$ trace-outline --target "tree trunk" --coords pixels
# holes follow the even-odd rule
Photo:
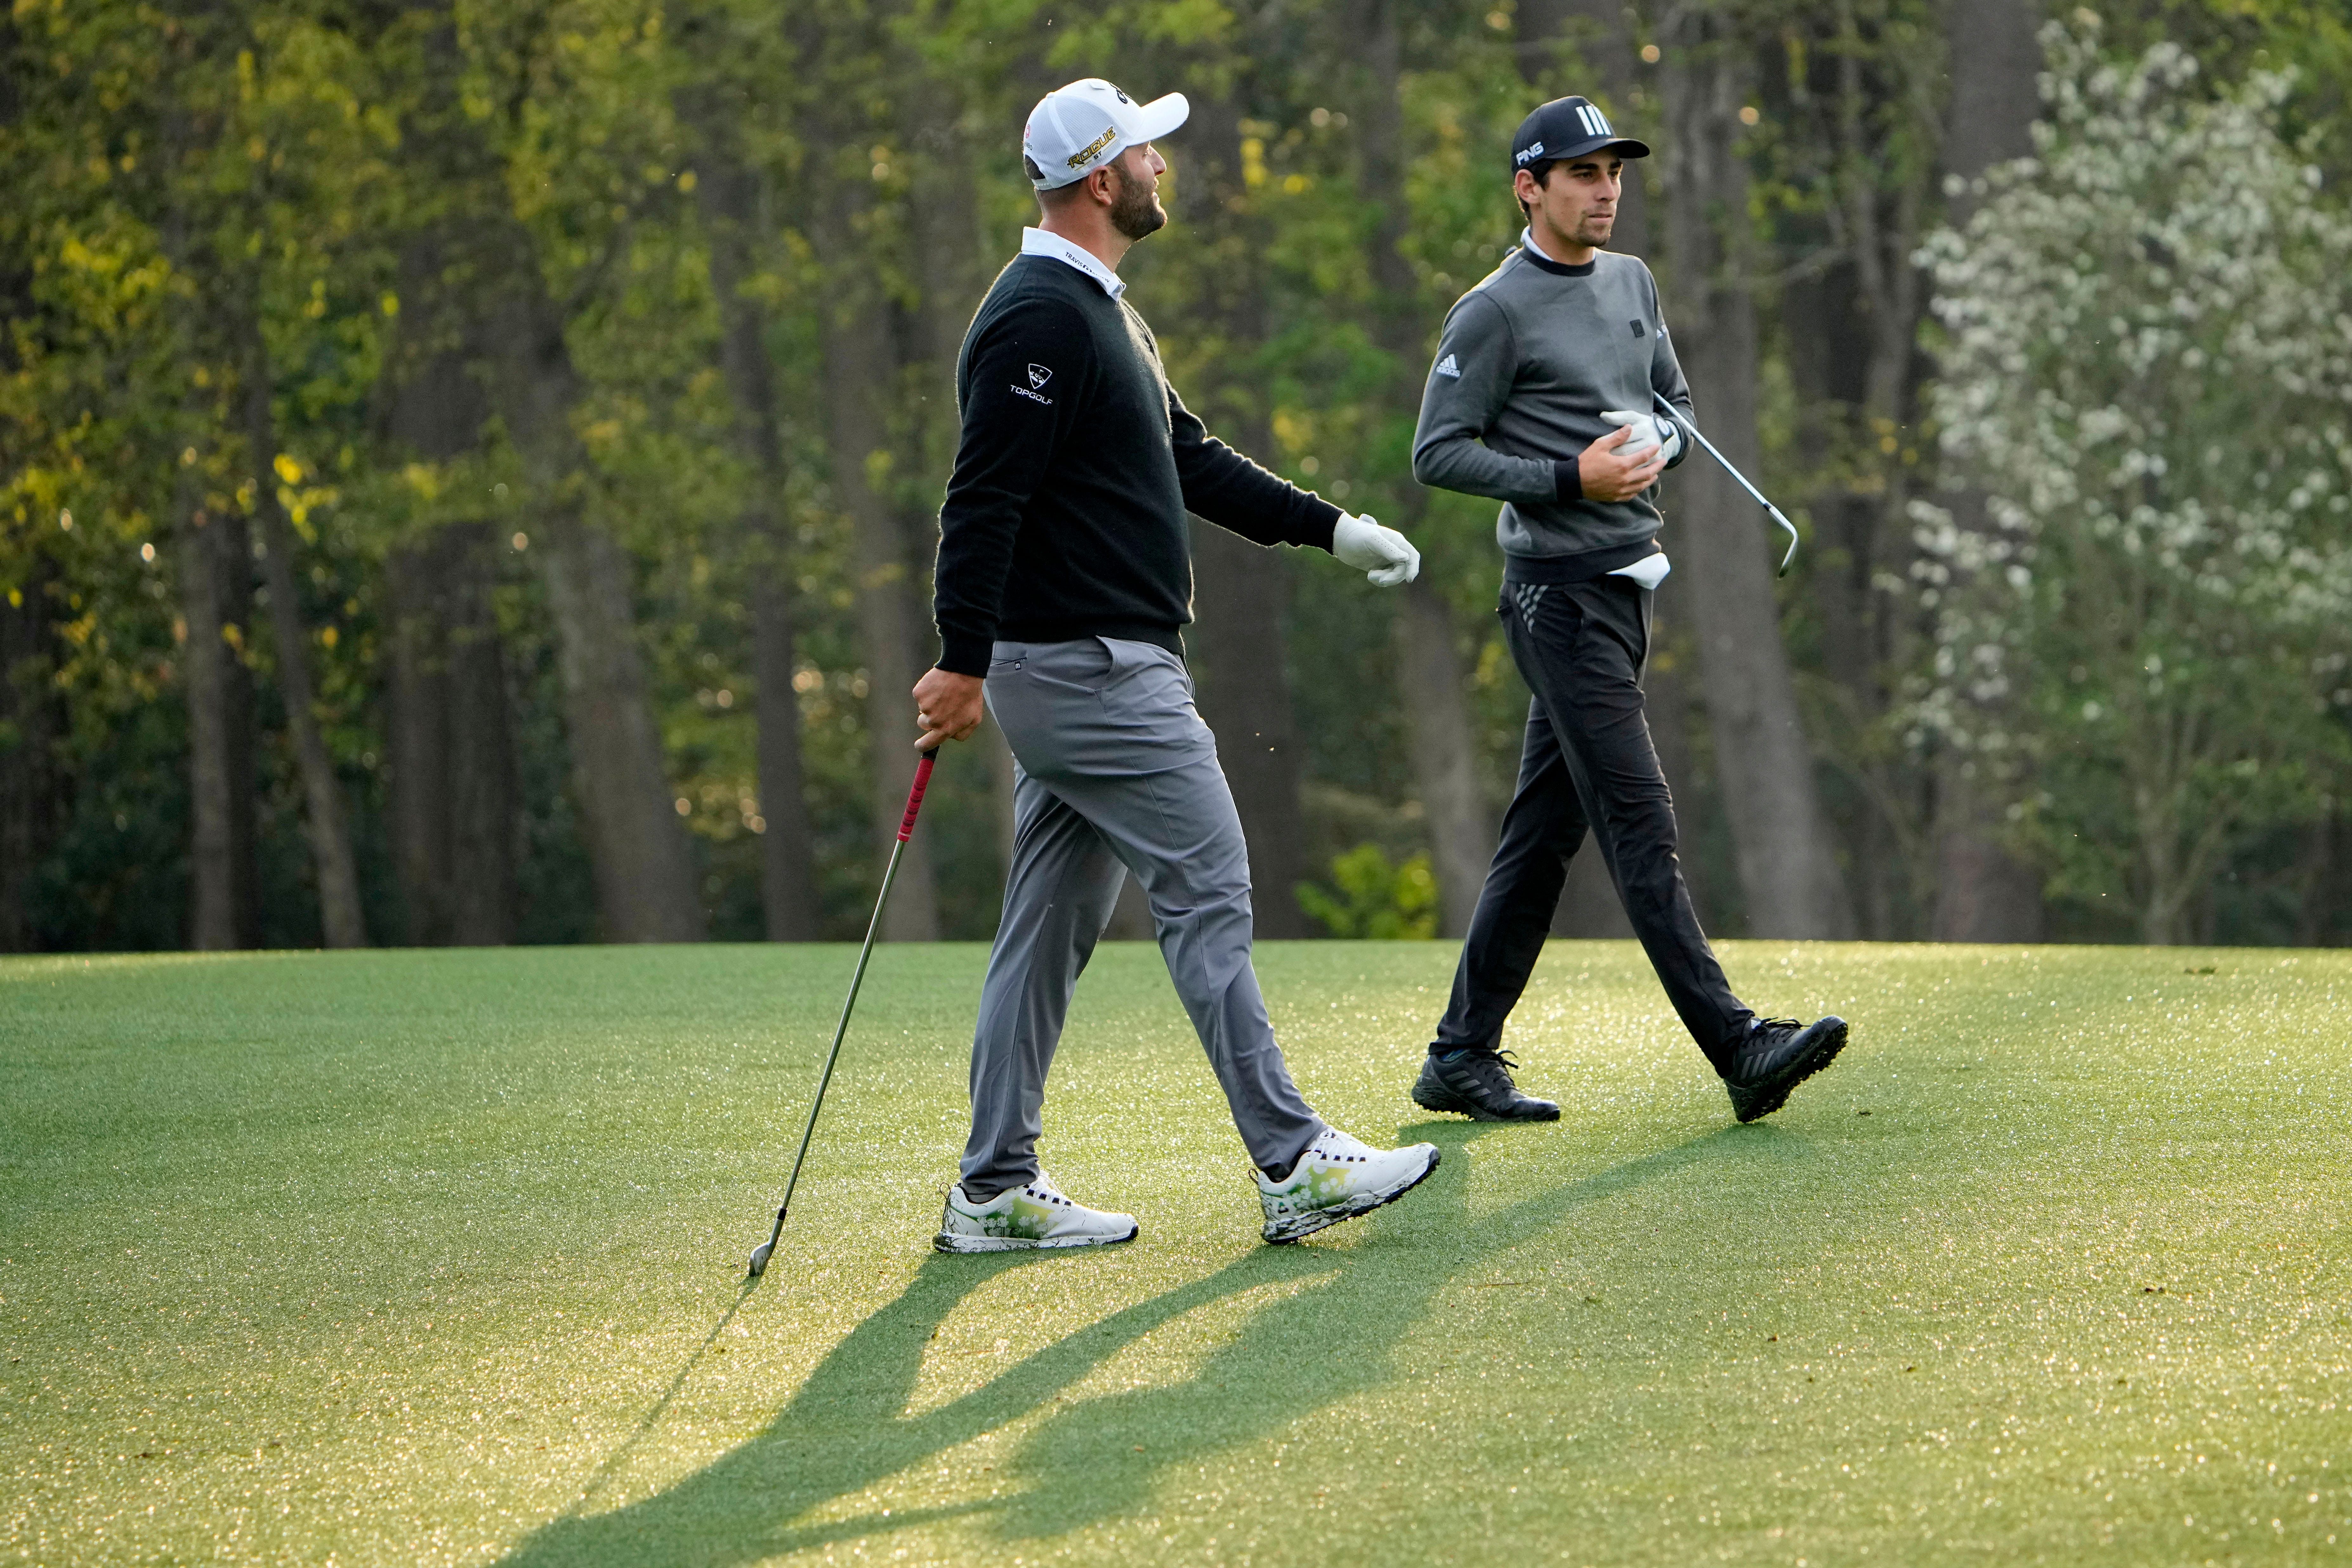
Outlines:
[[[1454,616],[1436,580],[1433,561],[1420,579],[1393,594],[1393,638],[1410,734],[1412,771],[1426,825],[1439,894],[1439,935],[1453,939],[1466,934],[1497,835],[1477,776],[1475,735]],[[1403,25],[1412,13],[1400,0],[1360,0],[1348,29],[1368,82],[1357,116],[1361,145],[1360,190],[1376,216],[1370,259],[1374,289],[1372,335],[1391,359],[1385,412],[1404,437],[1396,448],[1408,451],[1426,371],[1433,324],[1421,304],[1416,279],[1401,247],[1410,226],[1402,93]],[[1390,524],[1411,531],[1426,514],[1426,493],[1405,474],[1381,476],[1392,501]]]
[[[1297,903],[1296,887],[1312,874],[1303,853],[1305,825],[1301,796],[1303,754],[1287,680],[1286,616],[1293,587],[1285,563],[1271,558],[1264,548],[1196,519],[1192,525],[1195,588],[1195,618],[1192,658],[1202,715],[1216,734],[1220,763],[1232,790],[1248,845],[1255,935],[1265,940],[1292,940],[1322,934]]]
[[[519,823],[522,805],[520,768],[513,738],[510,700],[494,596],[499,579],[498,558],[507,545],[494,523],[447,527],[437,542],[442,563],[441,629],[447,683],[446,737],[450,889],[447,909],[449,942],[461,946],[504,945],[514,942],[520,920]]]
[[[1940,758],[1938,772],[1939,810],[1943,829],[1937,843],[1938,879],[1931,927],[1932,940],[1954,942],[2032,942],[2044,940],[2044,916],[2040,879],[2032,869],[2000,848],[1998,812],[1958,758]]]
[[[1412,767],[1428,829],[1440,902],[1440,936],[1454,938],[1466,934],[1496,844],[1496,831],[1479,786],[1476,770],[1476,743],[1465,692],[1466,679],[1456,644],[1455,619],[1441,591],[1423,577],[1399,590],[1394,633],[1401,683],[1409,721]]]
[[[652,714],[634,621],[632,564],[614,539],[584,517],[581,490],[588,463],[570,420],[582,392],[557,314],[518,226],[511,291],[491,321],[498,404],[521,460],[533,557],[542,574],[558,637],[559,660],[574,773],[597,892],[602,934],[615,942],[683,942],[701,939],[705,927],[693,857],[667,780],[661,740]]]
[[[388,792],[395,871],[402,895],[404,942],[413,946],[440,946],[452,942],[454,889],[449,840],[448,746],[445,722],[451,708],[445,635],[438,615],[443,594],[435,549],[428,543],[399,545],[387,553],[384,570],[387,604],[386,663]]]
[[[1192,523],[1195,624],[1189,641],[1202,716],[1217,734],[1219,756],[1248,840],[1256,936],[1291,940],[1321,934],[1297,901],[1296,889],[1314,873],[1304,857],[1303,753],[1290,694],[1286,619],[1292,591],[1288,563],[1277,553],[1197,520]],[[1261,349],[1267,335],[1261,266],[1264,247],[1243,174],[1240,85],[1227,94],[1197,100],[1184,148],[1192,158],[1180,172],[1180,188],[1200,193],[1185,198],[1186,218],[1204,231],[1195,247],[1218,258],[1213,268],[1204,268],[1198,330],[1223,341],[1237,373],[1206,387],[1201,403],[1212,428],[1248,456],[1270,459],[1275,443],[1262,387],[1248,384],[1237,363]]]
[[[2044,62],[2037,35],[2046,9],[2035,0],[1950,0],[1944,10],[1950,94],[1943,140],[1943,164],[1947,173],[1970,180],[1996,163],[2027,155],[2032,151],[2031,125],[2040,116],[2039,75]],[[1975,196],[1965,193],[1954,198],[1947,216],[1954,224],[1964,224],[1975,210]]]
[[[1806,500],[1812,528],[1808,583],[1815,599],[1819,669],[1841,689],[1842,738],[1860,742],[1896,699],[1885,678],[1898,661],[1899,635],[1915,612],[1879,585],[1885,573],[1900,573],[1912,550],[1900,495],[1905,479],[1892,458],[1875,465],[1846,454],[1876,446],[1893,420],[1872,410],[1874,300],[1849,257],[1818,274],[1792,280],[1782,292],[1780,312],[1803,468],[1824,478]],[[1916,933],[1899,928],[1922,874],[1914,847],[1921,811],[1918,772],[1899,756],[1889,762],[1854,761],[1848,769],[1857,783],[1852,813],[1840,823],[1853,867],[1862,935],[1877,941]],[[1908,831],[1899,835],[1891,816],[1898,811]],[[1916,335],[1916,300],[1906,320]],[[1908,336],[1900,346],[1908,363]]]
[[[2039,111],[2038,76],[2043,58],[2035,35],[2043,13],[2032,0],[1954,0],[1946,12],[1950,93],[1943,142],[1943,171],[1964,181],[1979,175],[1991,164],[2032,153],[2030,127]],[[2040,875],[2003,846],[1991,781],[1974,778],[1969,758],[1947,750],[1936,760],[1936,899],[1930,935],[1946,942],[2037,942],[2045,935]],[[1961,226],[1974,212],[1976,198],[1965,189],[1951,200],[1946,221]],[[1948,500],[1954,510],[1981,510],[1986,500],[1980,492],[1966,492]]]
[[[877,854],[893,843],[918,758],[912,688],[921,667],[915,652],[921,619],[915,600],[908,541],[898,510],[882,490],[895,459],[889,437],[887,400],[898,359],[883,302],[868,279],[851,276],[845,267],[836,273],[823,332],[833,490],[854,531],[857,611],[866,664],[871,782],[869,806]],[[881,934],[890,941],[935,941],[940,933],[929,836],[919,835],[908,843]],[[835,235],[855,233],[846,211],[837,211]],[[838,202],[856,199],[836,191]]]
[[[47,556],[33,557],[24,581],[0,600],[0,952],[31,952],[37,939],[28,901],[33,877],[55,839],[64,777],[51,752],[63,726],[52,680],[57,662],[57,644],[48,586],[58,574]]]
[[[914,169],[907,208],[922,300],[919,318],[921,357],[909,384],[921,471],[943,490],[961,440],[961,417],[956,397],[956,373],[963,339],[992,279],[1007,258],[989,255],[979,198],[985,186],[963,109],[972,100],[968,79],[953,72],[931,71],[921,79],[915,115]],[[970,742],[984,753],[1004,867],[1010,871],[1014,805],[1011,754],[992,723],[985,722]],[[907,528],[921,605],[930,602],[938,545],[936,506],[908,513]],[[967,772],[943,769],[932,784],[935,798],[944,785],[948,811],[957,811]],[[931,626],[920,624],[915,668],[927,670],[938,652]]]
[[[705,934],[692,855],[667,780],[661,742],[646,698],[643,660],[635,640],[630,561],[611,536],[580,518],[576,507],[558,500],[537,511],[537,531],[545,543],[538,557],[558,634],[568,731],[599,902],[600,928],[606,940],[626,942],[692,942]]]
[[[814,942],[822,936],[821,902],[816,877],[814,832],[807,806],[802,753],[795,637],[789,576],[772,554],[784,534],[781,528],[766,539],[746,528],[754,548],[765,548],[769,558],[754,564],[748,582],[752,616],[752,663],[758,730],[757,776],[761,834],[761,883],[766,937],[772,942]]]
[[[27,952],[34,937],[27,899],[34,873],[51,842],[55,820],[54,790],[61,781],[50,751],[59,726],[51,679],[56,653],[48,586],[57,573],[47,555],[31,554],[22,580],[0,596],[0,952]],[[33,273],[21,249],[0,254],[0,381],[21,371],[15,325],[34,316]],[[12,127],[23,110],[16,90],[20,42],[12,16],[0,16],[0,132]]]
[[[763,905],[770,941],[813,942],[821,932],[813,827],[805,797],[792,588],[792,540],[782,504],[791,479],[779,433],[779,405],[768,348],[769,311],[744,289],[755,268],[751,258],[760,195],[758,176],[740,160],[730,117],[714,87],[698,86],[678,93],[681,113],[699,142],[695,195],[709,243],[709,267],[720,322],[719,361],[734,408],[731,445],[749,479],[737,525],[749,563],[747,595],[751,611]]]
[[[426,549],[409,542],[388,550],[383,565],[385,612],[383,648],[385,698],[385,765],[388,829],[401,912],[400,943],[410,946],[436,946],[447,942],[446,795],[437,786],[446,771],[446,745],[437,718],[447,711],[446,680],[435,612],[437,596]]]
[[[245,348],[241,399],[255,520],[260,532],[279,688],[305,792],[305,830],[314,861],[324,943],[334,950],[369,945],[341,785],[320,729],[310,658],[310,635],[301,617],[294,531],[278,498],[277,449],[270,368],[258,319],[249,308],[239,323]]]
[[[210,325],[190,216],[176,187],[163,226],[163,247],[171,268],[192,285],[173,316],[175,365],[181,386],[173,504],[184,632],[180,667],[188,717],[190,749],[190,946],[201,952],[257,947],[260,926],[256,805],[257,788],[253,685],[247,659],[253,595],[253,558],[249,534],[241,516],[209,511],[198,452],[210,442],[207,401],[194,389]],[[201,153],[204,140],[182,103],[167,110],[168,146],[189,159]]]
[[[532,234],[515,216],[503,161],[456,90],[467,67],[449,0],[416,0],[409,13],[424,30],[423,69],[403,124],[402,154],[408,177],[437,196],[439,265],[415,282],[425,294],[446,290],[449,329],[436,328],[423,353],[454,352],[477,362],[522,470],[517,506],[554,619],[569,749],[604,938],[622,942],[698,941],[705,930],[693,851],[675,807],[634,623],[631,562],[616,542],[585,515],[589,462],[571,422],[583,388],[565,340],[563,314],[548,292]]]
[[[483,520],[453,523],[396,545],[386,556],[389,788],[394,859],[404,908],[404,941],[415,945],[503,945],[513,941],[519,923],[520,779],[502,647],[494,605],[505,531]],[[446,463],[477,450],[489,407],[467,359],[479,349],[480,324],[467,314],[468,300],[444,281],[462,241],[444,232],[429,231],[412,237],[401,258],[398,328],[377,390],[379,428],[390,462]]]
[[[252,609],[252,551],[244,521],[233,513],[215,514],[204,509],[201,484],[193,467],[182,466],[177,498],[182,611],[187,630],[180,664],[190,726],[191,864],[191,947],[200,951],[244,949],[258,945],[259,925],[255,807],[257,783],[252,680],[244,657]]]
[[[1676,471],[1683,500],[1666,542],[1687,584],[1698,629],[1703,681],[1720,784],[1730,818],[1750,935],[1838,939],[1853,934],[1853,919],[1819,795],[1788,658],[1780,635],[1766,527],[1755,504],[1704,454],[1696,454]],[[1695,5],[1685,13],[1662,70],[1673,164],[1667,180],[1675,302],[1668,311],[1701,423],[1726,457],[1751,477],[1759,472],[1758,328],[1749,283],[1748,172],[1735,151],[1740,84],[1731,29],[1717,11]]]
[[[2352,939],[2352,815],[2339,804],[2307,827],[2298,891],[2296,944],[2312,947],[2342,945]]]
[[[456,524],[393,552],[385,563],[390,616],[389,738],[393,838],[412,945],[504,945],[515,938],[520,901],[516,846],[520,795],[502,654],[492,597],[501,542],[493,524]]]

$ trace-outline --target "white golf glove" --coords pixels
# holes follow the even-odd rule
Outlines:
[[[1335,526],[1332,551],[1336,557],[1348,565],[1364,571],[1375,586],[1393,587],[1415,579],[1421,563],[1418,552],[1401,532],[1380,524],[1370,517],[1344,513]]]
[[[1650,448],[1663,446],[1665,460],[1671,463],[1680,452],[1683,445],[1681,430],[1675,423],[1654,415],[1623,410],[1611,410],[1602,412],[1601,418],[1609,424],[1629,428],[1633,433],[1614,451],[1621,457],[1646,456]]]

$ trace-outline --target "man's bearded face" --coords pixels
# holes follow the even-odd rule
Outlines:
[[[1159,198],[1157,175],[1142,180],[1130,175],[1122,160],[1110,168],[1118,188],[1109,215],[1114,226],[1130,241],[1140,240],[1168,223],[1168,216]]]

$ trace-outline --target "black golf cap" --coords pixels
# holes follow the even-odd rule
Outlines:
[[[1571,96],[1546,102],[1528,115],[1520,125],[1512,143],[1512,171],[1557,161],[1582,157],[1605,149],[1626,159],[1650,156],[1651,150],[1645,142],[1616,135],[1602,111],[1583,96]]]

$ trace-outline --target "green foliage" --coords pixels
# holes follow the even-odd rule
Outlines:
[[[1301,906],[1335,938],[1370,940],[1428,940],[1436,934],[1437,889],[1427,853],[1416,854],[1395,865],[1378,844],[1367,843],[1336,858],[1329,867],[1334,888],[1303,883],[1297,891]]]
[[[1990,494],[1982,521],[1920,504],[1921,597],[1937,615],[1936,654],[1918,716],[2009,784],[2017,832],[2052,866],[2053,893],[2079,900],[2129,898],[2148,941],[2182,941],[2191,908],[2236,842],[2324,814],[2352,773],[2352,220],[2278,134],[2274,111],[2287,84],[2263,75],[2211,100],[2189,93],[2197,63],[2173,44],[2156,45],[2130,66],[2109,63],[2088,28],[2052,32],[2051,114],[2032,159],[1994,172],[1989,199],[1968,230],[1932,242],[1946,374],[1936,401],[1947,452]]]

